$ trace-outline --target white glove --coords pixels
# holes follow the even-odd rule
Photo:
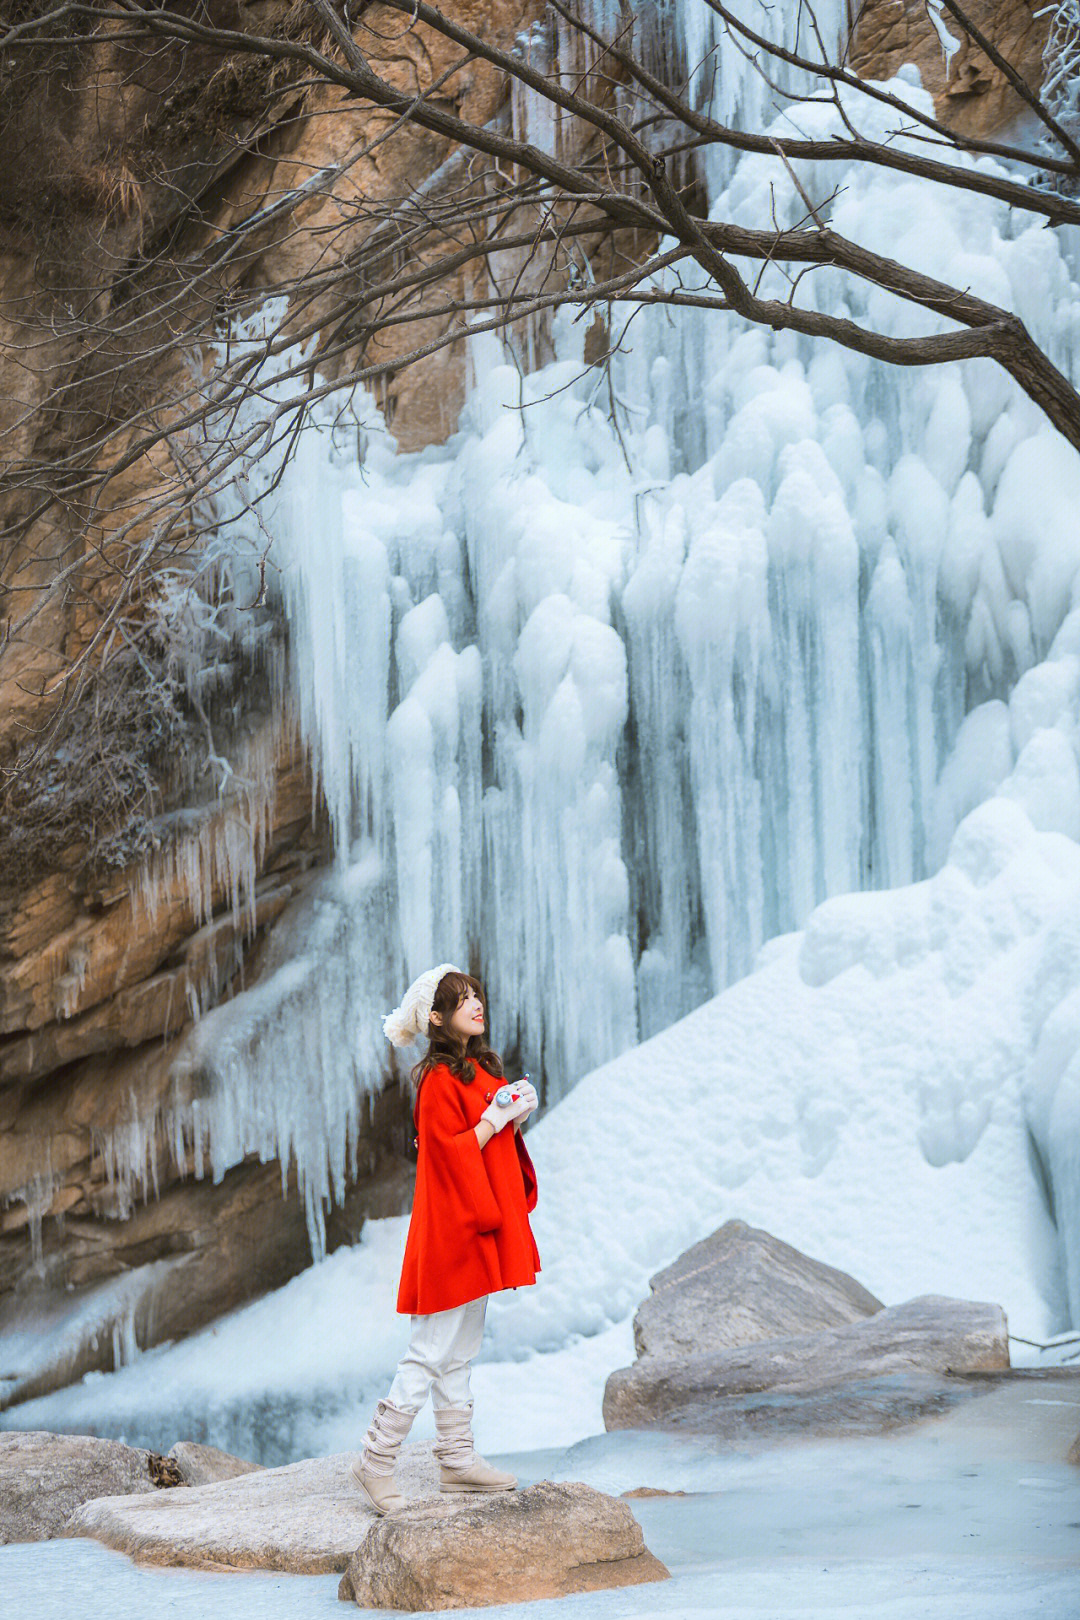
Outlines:
[[[489,1123],[497,1135],[508,1124],[525,1117],[536,1106],[529,1098],[521,1085],[507,1086],[503,1085],[496,1093],[495,1097],[481,1115],[481,1120]],[[503,1105],[498,1104],[497,1098],[503,1090],[509,1090],[515,1094],[514,1099]]]

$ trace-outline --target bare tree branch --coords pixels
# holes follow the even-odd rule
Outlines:
[[[907,368],[985,357],[1005,369],[1070,443],[1080,449],[1080,397],[1014,313],[843,237],[831,224],[832,195],[817,198],[798,163],[864,165],[979,196],[1054,225],[1080,224],[1080,149],[1035,86],[1025,85],[958,5],[942,0],[959,29],[1000,69],[1058,142],[1062,156],[967,137],[850,70],[843,50],[831,55],[807,7],[818,57],[754,29],[721,0],[703,0],[737,47],[794,108],[800,94],[831,103],[840,133],[828,140],[737,126],[698,104],[635,47],[636,11],[626,3],[610,35],[563,0],[551,0],[548,16],[577,51],[554,70],[420,0],[348,9],[332,0],[251,14],[206,0],[188,7],[149,0],[69,0],[19,17],[0,32],[0,67],[49,72],[50,52],[85,66],[116,52],[128,72],[181,82],[193,61],[224,74],[266,71],[253,110],[183,173],[135,182],[109,148],[101,166],[102,207],[82,260],[61,258],[47,295],[8,304],[8,356],[28,377],[26,400],[0,426],[5,512],[0,535],[0,658],[32,646],[58,603],[78,603],[87,623],[73,651],[39,667],[41,697],[74,698],[102,660],[131,651],[131,623],[169,569],[195,566],[215,495],[261,447],[289,448],[311,408],[349,387],[382,385],[479,332],[509,334],[561,307],[680,305],[800,334]],[[703,201],[699,154],[713,145],[766,158],[807,210],[799,224],[711,218]],[[902,337],[803,303],[802,277],[810,267],[860,281],[927,311],[926,333]],[[432,174],[395,194],[371,194],[365,164],[420,131],[443,154]],[[356,111],[358,137],[343,159],[308,172],[286,149],[306,120]],[[505,112],[510,90],[557,114],[562,135],[547,146],[519,138]],[[487,72],[503,103],[472,119],[454,89],[465,68]],[[233,341],[234,322],[270,299],[281,309],[260,340]],[[857,128],[859,102],[896,114],[896,128],[870,138]],[[1029,185],[977,154],[1046,173],[1054,184]],[[773,267],[789,278],[785,297],[764,297]],[[264,265],[274,252],[294,269],[268,276]],[[140,184],[161,199],[143,207]],[[226,181],[234,199],[219,218]]]

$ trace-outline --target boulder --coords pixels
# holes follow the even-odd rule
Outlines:
[[[765,1340],[790,1337],[837,1327],[865,1319],[883,1309],[882,1303],[849,1275],[811,1258],[768,1233],[732,1219],[650,1280],[651,1293],[638,1310],[633,1325],[638,1356],[679,1357],[727,1349]]]
[[[706,1436],[738,1451],[752,1451],[794,1439],[844,1439],[884,1435],[922,1420],[941,1417],[974,1398],[989,1394],[998,1380],[986,1374],[966,1379],[921,1372],[852,1380],[817,1388],[773,1388],[715,1398],[706,1393],[680,1404],[670,1414],[647,1425],[645,1418],[637,1418],[634,1428],[651,1427],[684,1435]]]
[[[639,1526],[626,1504],[579,1483],[544,1482],[520,1491],[479,1498],[442,1499],[375,1522],[349,1561],[338,1595],[364,1608],[428,1611],[514,1603],[668,1579],[668,1570],[646,1549]]]
[[[710,1414],[723,1406],[726,1398],[766,1392],[774,1396],[794,1396],[858,1385],[871,1397],[881,1380],[993,1372],[1009,1369],[1007,1326],[1003,1311],[995,1305],[924,1296],[837,1328],[679,1357],[645,1356],[631,1367],[613,1372],[604,1391],[604,1418],[607,1429],[659,1426],[711,1428]]]
[[[92,1537],[142,1563],[210,1569],[260,1569],[307,1574],[341,1572],[376,1518],[364,1505],[349,1470],[356,1454],[344,1454],[271,1469],[258,1469],[213,1483],[158,1492],[144,1497],[105,1497],[82,1505],[67,1527],[70,1535]],[[405,1446],[396,1472],[403,1495],[416,1501],[438,1496],[438,1471],[430,1443]]]
[[[112,1440],[29,1431],[0,1434],[0,1544],[48,1539],[63,1535],[69,1517],[84,1503],[105,1493],[120,1501],[137,1496],[156,1497],[149,1470],[149,1453]]]
[[[261,1470],[261,1465],[238,1457],[214,1447],[189,1441],[176,1442],[167,1456],[176,1466],[184,1486],[195,1487],[230,1479]]]
[[[1080,1435],[1079,1433],[1072,1443],[1066,1455],[1066,1461],[1071,1464],[1076,1466],[1080,1466]]]
[[[669,1489],[658,1487],[641,1486],[620,1492],[621,1498],[627,1500],[678,1497],[684,1497],[691,1493],[684,1490]]]

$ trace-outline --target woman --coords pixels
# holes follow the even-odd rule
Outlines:
[[[480,1347],[489,1294],[534,1283],[540,1263],[527,1215],[536,1205],[536,1175],[519,1131],[522,1122],[537,1107],[537,1094],[527,1079],[507,1087],[501,1061],[485,1040],[486,1014],[482,988],[476,979],[445,963],[416,979],[382,1027],[389,1040],[402,1047],[426,1033],[430,1049],[413,1071],[418,1154],[416,1187],[396,1309],[412,1317],[411,1339],[386,1398],[377,1404],[360,1459],[352,1471],[370,1507],[379,1514],[394,1513],[406,1504],[394,1485],[393,1472],[400,1447],[430,1393],[433,1402],[442,1492],[486,1492],[515,1489],[515,1477],[493,1468],[474,1452],[469,1368]]]

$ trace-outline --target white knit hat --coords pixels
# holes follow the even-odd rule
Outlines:
[[[435,994],[441,980],[447,973],[463,971],[451,964],[444,963],[419,975],[407,989],[400,1005],[383,1019],[383,1029],[386,1036],[396,1047],[410,1046],[420,1035],[426,1035]]]

